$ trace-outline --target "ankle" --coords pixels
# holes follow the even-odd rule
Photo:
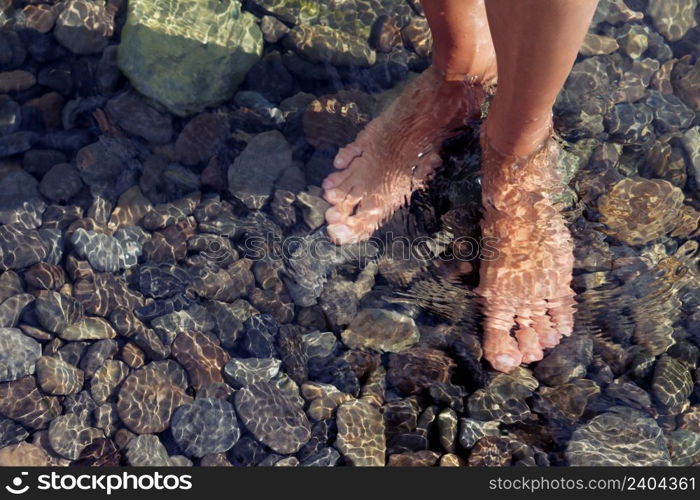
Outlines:
[[[528,157],[535,153],[546,141],[552,134],[552,117],[551,113],[535,118],[524,120],[514,116],[508,116],[503,118],[492,110],[487,117],[484,124],[484,133],[491,147],[500,153],[509,156]]]

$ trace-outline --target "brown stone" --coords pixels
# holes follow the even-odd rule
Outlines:
[[[30,72],[22,70],[13,70],[15,71],[0,72],[0,93],[16,92],[26,90],[35,85],[36,83],[36,77]]]
[[[212,339],[200,332],[187,331],[179,333],[172,345],[172,355],[187,371],[192,385],[197,390],[204,386],[212,383],[223,382],[222,370],[225,364],[230,360],[230,356]]]

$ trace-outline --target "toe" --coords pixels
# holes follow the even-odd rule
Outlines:
[[[325,178],[322,183],[322,189],[326,190],[334,188],[342,184],[348,179],[351,174],[350,170],[344,169],[346,170],[340,170],[336,172],[332,173]]]
[[[354,159],[362,155],[362,149],[355,142],[349,145],[340,149],[336,155],[335,159],[333,164],[336,169],[343,169],[347,167],[352,161]]]
[[[487,304],[485,313],[483,346],[484,358],[491,364],[494,369],[504,372],[509,372],[520,364],[522,360],[522,355],[518,347],[516,340],[510,335],[510,331],[513,325],[514,314],[503,309],[499,310],[497,314],[492,314],[494,308]]]
[[[575,300],[571,297],[548,302],[549,306],[548,314],[557,332],[563,336],[569,336],[573,332],[574,322],[574,308]]]
[[[532,310],[532,325],[538,336],[540,346],[544,349],[556,346],[561,338],[561,334],[555,329],[550,317],[546,313],[546,307],[539,307]]]
[[[531,326],[532,322],[527,313],[524,314],[520,313],[516,318],[516,322],[518,325],[515,335],[518,342],[519,349],[522,354],[522,362],[529,363],[541,360],[543,357],[543,351],[540,345],[537,333]]]

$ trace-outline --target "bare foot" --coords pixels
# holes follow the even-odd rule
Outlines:
[[[480,284],[476,291],[484,300],[484,356],[496,370],[508,372],[523,362],[527,363],[543,359],[543,349],[555,347],[563,336],[571,335],[573,327],[573,315],[574,293],[570,287],[573,265],[573,243],[559,208],[552,201],[552,196],[562,189],[561,179],[555,167],[558,157],[558,145],[549,137],[540,148],[527,157],[506,156],[495,150],[482,131],[482,199],[484,207],[482,234],[491,247],[496,249],[492,258],[482,259],[480,270]]]
[[[447,81],[439,71],[431,67],[408,84],[402,95],[360,132],[354,142],[339,151],[334,161],[336,171],[323,181],[324,197],[332,206],[326,212],[329,238],[337,244],[350,243],[366,239],[398,208],[408,202],[413,191],[423,188],[441,162],[439,154],[442,143],[449,138],[470,119],[478,117],[485,94],[481,86],[466,79]]]

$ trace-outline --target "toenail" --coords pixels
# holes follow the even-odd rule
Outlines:
[[[333,164],[335,168],[342,166],[343,162],[343,161],[339,154],[338,156],[335,157]]]
[[[327,178],[323,180],[321,188],[328,189],[332,187],[333,187],[333,183]]]

